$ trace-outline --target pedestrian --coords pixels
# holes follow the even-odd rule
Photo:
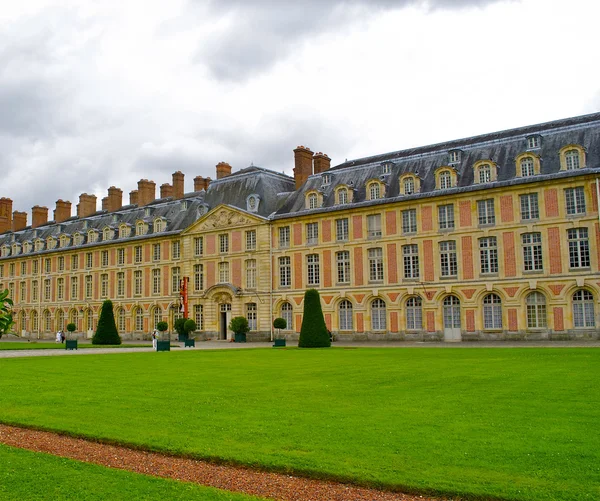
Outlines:
[[[64,342],[66,338],[64,331],[60,330],[59,333],[60,331],[61,339],[61,343],[65,343]]]
[[[152,341],[153,349],[156,350],[157,348],[157,333],[156,328],[152,333]]]
[[[61,331],[59,330],[56,334],[56,338],[55,342],[57,343],[61,343],[61,339],[62,339],[61,335]]]

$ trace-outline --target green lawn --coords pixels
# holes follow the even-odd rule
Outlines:
[[[50,342],[0,342],[0,350],[20,350],[43,349],[65,349],[65,345],[60,343]],[[143,347],[148,348],[152,346],[152,343],[140,344],[110,345],[94,345],[89,342],[78,342],[78,348],[134,348]]]
[[[284,350],[236,350],[94,355],[83,357],[56,357],[0,359],[0,421],[25,424],[158,449],[312,475],[349,479],[357,483],[450,494],[525,500],[600,500],[600,349],[384,349],[362,349]]]
[[[66,500],[82,501],[99,500],[118,500],[129,501],[133,500],[160,501],[168,500],[195,501],[259,501],[261,498],[242,495],[200,486],[193,484],[152,477],[75,461],[54,456],[11,448],[0,444],[0,498],[5,501]]]

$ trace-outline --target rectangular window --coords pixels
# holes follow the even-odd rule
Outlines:
[[[541,233],[538,232],[534,233],[527,233],[522,235],[524,270],[527,271],[542,271],[543,269],[542,247],[541,240]]]
[[[14,277],[15,273],[15,263],[11,263],[9,266],[9,275],[10,277]]]
[[[108,274],[101,274],[100,278],[101,282],[101,297],[104,298],[108,297]]]
[[[125,250],[124,248],[121,248],[117,249],[117,265],[121,266],[124,265],[125,261]]]
[[[341,251],[336,253],[337,271],[337,282],[342,284],[345,283],[350,283],[350,251]]]
[[[219,283],[228,283],[229,281],[229,263],[227,262],[220,262],[219,265]]]
[[[136,264],[142,263],[142,257],[143,253],[142,252],[142,246],[135,246],[134,251],[134,260]]]
[[[382,248],[375,248],[371,249],[368,249],[369,269],[369,280],[372,282],[382,282],[384,278],[383,261],[383,253]]]
[[[381,214],[367,215],[367,226],[368,238],[372,239],[379,238],[382,236],[381,218]]]
[[[57,281],[57,301],[64,300],[64,278],[58,278]]]
[[[79,263],[78,256],[79,255],[72,255],[71,258],[71,270],[73,271],[78,270]]]
[[[85,280],[85,297],[88,299],[92,298],[93,294],[93,279],[92,275],[86,275]]]
[[[256,230],[248,230],[250,231],[246,231],[246,250],[248,251],[252,251],[256,250],[257,241],[256,238]]]
[[[161,270],[159,269],[153,269],[152,272],[152,293],[155,294],[160,294],[161,280]]]
[[[252,332],[257,330],[257,307],[256,303],[246,303],[246,316],[248,323],[249,328]]]
[[[171,270],[171,289],[172,293],[179,293],[180,289],[181,274],[181,270],[180,267],[173,267]]]
[[[256,260],[252,259],[250,260],[246,260],[246,289],[256,289],[256,274],[257,276]]]
[[[416,209],[402,210],[402,233],[406,234],[417,233],[417,218]]]
[[[289,225],[284,227],[280,227],[279,230],[279,248],[288,248],[290,245],[290,229]]]
[[[58,259],[58,271],[60,272],[64,271],[65,267],[65,260],[64,256],[59,256]],[[22,274],[24,274],[23,269],[23,265],[22,268]],[[22,264],[24,264],[23,262]]]
[[[480,226],[489,225],[495,225],[495,216],[494,199],[487,199],[485,200],[480,200],[477,202],[478,214],[478,222]]]
[[[27,274],[26,272],[27,264],[25,261],[23,262],[21,262],[21,276],[23,276]],[[63,266],[64,264],[64,256],[63,258]],[[59,262],[60,264],[60,259]]]
[[[336,240],[340,242],[340,241],[344,242],[349,240],[349,222],[347,217],[342,219],[336,219]]]
[[[318,232],[318,223],[314,222],[315,223],[306,223],[306,241],[307,245],[317,245],[319,237]]]
[[[445,230],[452,229],[455,227],[454,216],[454,207],[451,203],[447,205],[443,205],[438,207],[438,214],[439,230]]]
[[[79,295],[79,281],[78,277],[74,276],[72,277],[71,278],[71,300],[77,300]]]
[[[142,294],[143,286],[142,270],[137,270],[135,271],[134,272],[134,295],[139,296]]]
[[[204,324],[203,319],[204,321],[203,312],[203,305],[194,305],[194,316],[197,327],[197,330],[204,330]]]
[[[32,272],[35,276],[36,275],[39,273],[39,262],[36,258],[32,263]],[[2,265],[0,268],[1,271],[0,276],[4,276],[3,275],[4,266]]]
[[[576,228],[567,230],[569,250],[569,260],[571,268],[585,268],[590,267],[590,257],[588,235],[588,228]]]
[[[37,280],[33,280],[35,281],[32,281],[32,299],[31,297],[32,302],[37,302],[39,299],[39,284]]]
[[[195,291],[199,291],[203,290],[204,286],[203,281],[203,265],[201,264],[198,264],[194,265],[194,285]]]
[[[86,269],[91,269],[93,265],[93,255],[91,252],[87,252],[89,253],[86,253],[86,265],[85,263]]]
[[[479,238],[480,258],[480,269],[482,274],[491,273],[498,273],[498,261],[497,242],[496,237]]]
[[[520,195],[521,215],[521,220],[530,220],[539,219],[538,193],[531,193],[529,194]]]
[[[108,250],[104,250],[102,251],[101,252],[101,266],[103,267],[107,267],[109,262]]]
[[[420,275],[419,267],[418,244],[411,244],[409,245],[404,245],[402,248],[403,253],[404,271],[404,279],[418,279]]]
[[[566,211],[568,215],[586,214],[586,208],[584,188],[582,187],[577,187],[575,188],[571,188],[565,189],[565,193]]]
[[[194,239],[194,254],[196,257],[204,255],[203,254],[203,237],[197,237],[195,238]]]
[[[46,258],[44,261],[44,267],[45,273],[50,273],[51,271],[51,260],[50,258]],[[12,264],[12,268],[11,275],[14,275],[14,264]]]
[[[21,303],[25,303],[26,301],[26,282],[20,282],[20,293],[19,300]]]
[[[287,287],[291,286],[291,259],[289,256],[279,257],[279,279],[281,287]]]
[[[227,234],[220,234],[219,237],[219,245],[220,253],[228,253],[229,251],[229,235]]]
[[[50,301],[51,299],[51,280],[49,279],[45,279],[44,282],[44,300],[46,301]]]
[[[307,284],[309,285],[318,286],[320,283],[320,275],[319,254],[307,254]]]
[[[153,261],[160,261],[161,259],[161,245],[160,243],[157,243],[153,244],[153,254],[152,252],[153,257]]]
[[[439,243],[440,249],[441,276],[444,277],[457,276],[457,264],[456,245],[455,241],[444,241]]]
[[[125,273],[123,272],[118,272],[117,275],[117,296],[120,297],[124,297],[125,293]]]

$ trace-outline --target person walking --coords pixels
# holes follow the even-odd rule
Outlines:
[[[152,342],[153,348],[156,352],[157,348],[157,333],[156,328],[152,333]]]

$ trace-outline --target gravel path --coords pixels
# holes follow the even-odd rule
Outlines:
[[[333,482],[314,480],[275,473],[271,473],[245,468],[221,465],[197,460],[167,456],[162,454],[142,451],[69,437],[53,433],[20,428],[0,424],[0,442],[10,446],[36,451],[144,474],[201,484],[207,486],[283,501],[437,501],[432,498],[369,489]]]

